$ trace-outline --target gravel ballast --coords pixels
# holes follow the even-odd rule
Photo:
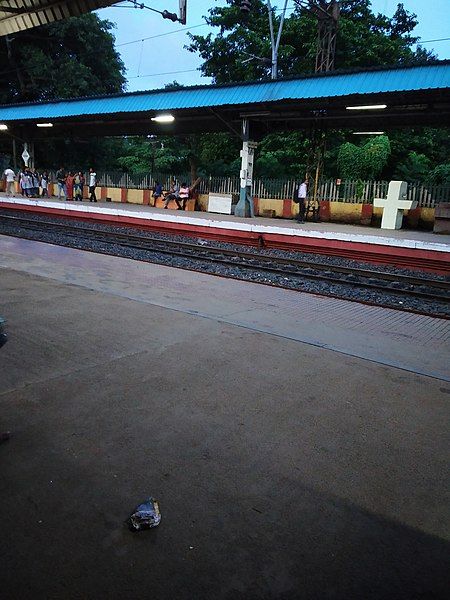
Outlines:
[[[342,277],[342,282],[337,283],[311,279],[297,275],[290,275],[288,269],[282,274],[272,273],[245,268],[206,261],[196,257],[171,256],[156,250],[147,250],[126,247],[116,244],[88,238],[69,236],[62,231],[37,231],[4,221],[0,221],[0,233],[96,252],[175,267],[201,271],[210,274],[282,287],[316,294],[336,296],[344,299],[450,318],[450,303],[444,299],[439,301],[413,297],[394,291],[386,292],[358,286],[358,277],[348,274]],[[269,256],[309,261],[313,273],[315,263],[330,265],[329,274],[333,274],[333,266],[365,268],[373,272],[373,278],[368,282],[377,283],[377,273],[386,273],[413,276],[421,276],[417,271],[375,264],[337,257],[274,249],[263,249],[213,240],[208,240],[175,234],[170,234],[136,228],[115,226],[89,222],[83,220],[49,217],[20,211],[0,210],[0,215],[12,216],[35,221],[38,228],[39,223],[58,223],[86,228],[98,232],[116,233],[141,236],[163,241],[174,241],[198,244],[199,248],[206,245],[210,248],[224,249]],[[449,279],[443,276],[427,273],[425,278],[445,281]],[[308,274],[309,269],[305,269],[304,274]],[[394,281],[391,287],[396,288]]]

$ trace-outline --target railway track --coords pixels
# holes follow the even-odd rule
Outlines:
[[[450,296],[450,281],[425,277],[383,272],[351,266],[333,265],[288,257],[282,257],[260,252],[251,252],[210,246],[205,242],[187,242],[183,240],[169,240],[146,235],[113,232],[57,222],[40,221],[2,214],[0,218],[0,223],[8,224],[20,229],[21,233],[14,232],[9,234],[7,230],[1,233],[33,239],[31,232],[59,234],[70,239],[95,241],[112,246],[117,246],[191,260],[197,262],[210,263],[243,270],[278,275],[288,280],[299,278],[363,288],[385,293],[448,303]],[[193,266],[192,270],[203,270]],[[30,235],[25,235],[28,230]]]

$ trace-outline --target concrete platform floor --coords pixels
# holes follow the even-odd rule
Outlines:
[[[102,288],[58,280],[58,267],[49,249],[46,274],[36,275],[18,259],[15,268],[0,268],[0,313],[7,318],[10,339],[0,352],[0,429],[12,429],[12,439],[0,446],[1,545],[0,558],[1,598],[263,599],[405,599],[446,597],[449,561],[447,437],[449,383],[248,327],[222,321],[213,314],[206,317],[152,303],[152,287],[147,288],[147,301],[121,294],[104,266]],[[163,520],[156,530],[133,534],[122,525],[132,508],[150,494],[160,499]],[[84,265],[79,252],[76,265],[66,269],[76,280]]]

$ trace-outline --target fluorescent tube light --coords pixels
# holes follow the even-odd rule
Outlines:
[[[241,112],[239,116],[242,118],[253,117],[262,117],[271,115],[271,112],[269,111],[260,111],[258,112],[254,112],[242,113]]]
[[[53,124],[51,123],[37,123],[36,126],[42,128],[48,128],[53,127]]]
[[[170,123],[174,121],[175,119],[174,115],[168,114],[162,114],[151,118],[152,121],[160,123]]]
[[[346,109],[349,110],[376,110],[388,108],[386,104],[380,104],[378,105],[367,105],[351,106],[347,106]]]
[[[351,134],[356,135],[381,135],[385,133],[384,131],[362,131],[360,132],[354,132]]]

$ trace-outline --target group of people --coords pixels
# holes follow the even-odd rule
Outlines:
[[[83,201],[83,190],[86,180],[82,172],[80,171],[76,172],[72,171],[66,172],[63,166],[56,172],[56,177],[58,189],[58,200],[63,195],[67,201]],[[97,202],[95,191],[96,185],[96,173],[92,167],[91,167],[88,174],[89,182],[89,202]]]
[[[26,197],[38,197],[41,195],[48,198],[48,172],[39,173],[36,169],[26,167],[19,172],[17,179],[19,183],[21,194]],[[10,196],[15,196],[15,187],[16,175],[11,168],[7,168],[4,173],[4,177],[6,182],[5,191]]]
[[[33,198],[49,196],[48,188],[49,182],[49,175],[47,171],[39,173],[36,169],[26,167],[17,174],[17,179],[22,196]],[[58,199],[64,198],[69,201],[71,200],[82,201],[83,197],[83,188],[86,181],[82,171],[76,172],[71,171],[67,172],[62,166],[56,173],[56,180],[58,188]],[[6,194],[13,197],[15,196],[15,188],[16,174],[9,166],[4,172]],[[96,185],[96,174],[93,168],[90,168],[88,176],[89,180],[89,202],[97,202],[95,191]]]
[[[167,209],[171,200],[175,201],[179,210],[185,210],[190,194],[190,189],[186,182],[182,182],[181,187],[176,181],[172,181],[168,192],[164,196],[162,184],[156,180],[153,195],[155,206],[158,198],[164,199],[164,209]]]
[[[81,171],[75,172],[71,171],[67,172],[62,166],[56,173],[58,191],[57,198],[61,199],[62,195],[67,200],[83,201],[83,190],[86,180]],[[35,169],[25,168],[18,175],[19,184],[22,195],[28,197],[48,197],[49,176],[47,171],[40,173]],[[185,210],[190,194],[190,189],[185,181],[180,185],[173,179],[168,190],[164,195],[162,184],[157,180],[153,189],[154,204],[160,198],[164,200],[164,209],[167,209],[171,200],[175,201],[179,210]],[[306,179],[294,188],[293,202],[299,205],[299,211],[295,218],[299,223],[304,223],[307,209],[308,180]],[[11,168],[7,168],[4,173],[6,185],[5,190],[7,195],[14,196],[16,175]],[[88,174],[89,196],[89,202],[97,202],[95,191],[97,183],[95,170],[91,167]]]

